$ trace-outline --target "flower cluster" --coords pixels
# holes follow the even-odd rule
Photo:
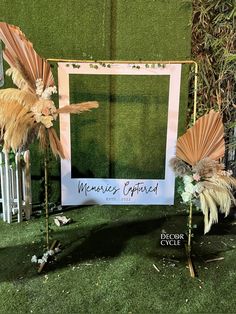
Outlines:
[[[55,106],[53,101],[40,99],[40,100],[35,103],[35,105],[31,107],[31,111],[33,112],[35,119],[37,123],[41,123],[47,128],[49,128],[53,126],[53,121],[56,120],[57,116],[57,110]]]
[[[40,258],[39,258],[35,255],[32,256],[31,261],[33,263],[39,263],[37,264],[47,263],[48,259],[54,255],[60,252],[60,249],[58,248],[53,249],[55,250],[49,250],[43,254],[44,255]]]
[[[183,179],[183,186],[182,190],[180,187],[179,191],[181,195],[182,199],[184,203],[188,203],[193,200],[193,199],[198,197],[199,193],[201,193],[201,192],[203,188],[200,182],[201,177],[197,174],[192,174],[194,175],[184,175],[182,179]]]
[[[236,180],[232,175],[232,170],[224,170],[224,165],[221,163],[207,157],[200,160],[193,165],[188,164],[184,161],[176,157],[175,157],[170,160],[170,165],[178,179],[177,182],[177,190],[181,197],[183,203],[189,204],[193,204],[196,208],[201,210],[204,216],[204,234],[210,231],[212,224],[217,223],[218,221],[218,211],[225,214],[225,218],[229,214],[231,205],[236,203],[232,190],[236,188]]]
[[[206,187],[213,189],[212,183],[212,179],[216,179],[220,176],[226,178],[226,177],[230,178],[232,174],[232,171],[224,171],[224,165],[209,158],[205,158],[199,161],[196,165],[192,166],[189,165],[182,160],[175,157],[170,160],[170,165],[174,172],[176,176],[180,178],[179,182],[178,191],[184,203],[194,202],[197,207],[199,202],[199,194],[203,192]]]
[[[201,177],[198,172],[193,171],[192,167],[184,162],[184,161],[180,159],[175,157],[170,160],[170,165],[174,172],[176,176],[180,178],[179,182],[178,191],[184,203],[188,203],[193,200],[198,198],[198,196],[202,189],[201,184]]]
[[[57,93],[57,91],[56,86],[50,86],[44,89],[44,84],[42,79],[37,79],[35,83],[36,85],[36,93],[39,98],[39,99],[31,109],[31,110],[34,114],[37,123],[41,123],[47,128],[49,128],[53,126],[53,120],[56,120],[57,116],[56,112],[57,110],[55,106],[53,101],[50,100],[52,94]]]
[[[45,99],[50,99],[52,94],[53,94],[57,93],[57,89],[56,86],[50,86],[45,89],[44,88],[44,84],[42,79],[37,79],[35,83],[36,85],[36,93],[40,98]]]

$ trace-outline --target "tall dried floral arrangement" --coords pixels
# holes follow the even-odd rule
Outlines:
[[[10,67],[5,73],[12,77],[13,83],[19,88],[9,88],[0,90],[0,136],[4,143],[3,149],[8,152],[11,148],[15,151],[20,149],[27,144],[33,139],[38,138],[41,148],[46,149],[48,143],[54,155],[64,158],[63,148],[54,128],[54,123],[60,113],[80,113],[98,107],[98,103],[95,101],[78,104],[73,104],[57,109],[54,103],[51,99],[52,94],[57,92],[50,66],[47,61],[41,58],[35,51],[32,45],[18,27],[1,22],[0,25],[0,38],[5,45],[3,56]]]
[[[194,204],[201,209],[204,215],[204,233],[208,233],[212,225],[218,222],[218,210],[228,216],[231,205],[236,203],[232,192],[232,188],[236,188],[236,180],[230,171],[225,171],[224,166],[220,161],[225,152],[224,129],[220,113],[211,110],[209,113],[199,118],[193,127],[189,128],[185,134],[178,139],[177,143],[176,156],[170,161],[170,165],[174,171],[176,175],[182,179],[182,184],[179,190],[184,203],[190,204]]]
[[[0,38],[5,45],[3,56],[10,67],[6,72],[12,79],[17,88],[9,88],[0,90],[0,138],[3,142],[3,148],[7,153],[10,149],[16,151],[29,144],[29,142],[37,138],[45,154],[44,162],[45,178],[44,184],[45,188],[45,208],[46,242],[47,251],[43,256],[42,262],[39,269],[40,273],[49,255],[51,255],[57,242],[56,240],[49,247],[49,221],[48,198],[48,161],[47,156],[49,146],[54,155],[65,159],[62,145],[54,128],[54,123],[60,113],[80,113],[98,107],[97,101],[68,105],[61,108],[57,109],[54,103],[51,99],[52,94],[57,92],[50,66],[48,62],[40,57],[35,51],[32,45],[18,27],[0,21]]]

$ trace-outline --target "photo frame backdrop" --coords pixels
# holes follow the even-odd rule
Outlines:
[[[173,205],[174,201],[175,181],[175,177],[169,166],[169,161],[175,154],[175,147],[177,139],[180,94],[181,78],[181,64],[167,64],[163,65],[154,63],[150,64],[144,62],[140,63],[118,62],[92,62],[58,62],[59,103],[60,107],[70,104],[70,88],[69,77],[71,74],[82,75],[129,75],[133,76],[140,75],[144,75],[169,76],[168,110],[167,125],[165,160],[165,174],[164,179],[144,179],[90,178],[72,178],[71,149],[71,137],[70,114],[64,114],[60,115],[60,137],[65,153],[67,159],[61,160],[61,198],[62,205],[112,204],[115,205]]]

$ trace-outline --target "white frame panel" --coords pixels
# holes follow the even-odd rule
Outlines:
[[[69,74],[116,75],[170,75],[169,86],[168,113],[166,145],[165,179],[126,179],[82,178],[71,178],[71,145],[70,114],[60,114],[60,137],[65,153],[67,159],[61,160],[61,191],[62,205],[112,204],[117,205],[173,205],[174,201],[175,181],[175,177],[173,172],[168,165],[170,160],[175,154],[175,149],[177,138],[181,77],[181,64],[166,64],[164,67],[159,64],[146,66],[144,63],[108,63],[104,67],[100,63],[92,62],[68,63],[59,62],[58,67],[59,103],[60,107],[70,104],[70,97]]]

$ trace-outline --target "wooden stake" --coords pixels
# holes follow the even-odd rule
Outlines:
[[[220,257],[216,258],[205,260],[205,263],[208,263],[217,261],[224,260],[224,257]]]

